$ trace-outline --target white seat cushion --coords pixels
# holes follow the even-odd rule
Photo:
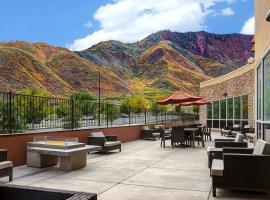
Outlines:
[[[249,125],[244,125],[244,128],[251,128],[251,126]]]
[[[243,134],[237,133],[234,141],[237,142],[243,142],[243,141],[245,137]]]
[[[160,135],[160,133],[155,132],[151,134],[154,136],[157,137],[161,136]]]
[[[235,124],[234,126],[233,124],[233,128],[240,128],[240,125],[239,124]]]
[[[222,133],[223,132],[229,133],[231,131],[229,130],[222,129]]]
[[[121,144],[121,142],[119,141],[110,141],[108,142],[109,141],[105,142],[104,146],[107,147],[113,146]]]
[[[255,133],[246,133],[247,138],[248,137],[253,137],[251,138],[255,137]]]
[[[259,139],[259,141],[258,139],[254,147],[253,154],[256,155],[270,155],[270,144],[267,142],[263,140]]]
[[[98,137],[105,137],[104,133],[102,132],[93,132],[92,131],[91,136]]]
[[[224,164],[223,160],[218,159],[214,159],[212,162],[211,172],[211,176],[223,176],[224,168]]]
[[[0,170],[3,169],[13,167],[13,163],[10,161],[2,161],[4,162],[0,162]]]
[[[148,126],[143,126],[143,128],[141,129],[146,130],[150,130]]]
[[[161,127],[158,125],[154,125],[154,129],[159,129]]]

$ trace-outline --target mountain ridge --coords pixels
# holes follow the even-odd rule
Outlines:
[[[30,43],[22,41],[10,42],[0,42],[0,91],[7,91],[18,92],[24,89],[38,87],[48,91],[55,96],[65,97],[76,91],[97,93],[98,89],[98,73],[101,73],[102,81],[102,96],[115,96],[124,95],[132,93],[152,93],[166,91],[182,90],[194,93],[198,91],[200,82],[222,75],[238,68],[244,65],[249,57],[254,56],[251,52],[252,44],[252,36],[248,35],[234,34],[227,34],[223,35],[204,32],[194,32],[182,33],[167,31],[160,31],[134,43],[125,43],[113,40],[102,42],[82,51],[71,51],[65,48],[59,47],[55,47],[46,43]]]

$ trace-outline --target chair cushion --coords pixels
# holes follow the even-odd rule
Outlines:
[[[121,144],[121,142],[119,141],[109,141],[105,142],[104,146],[107,147],[109,147]]]
[[[234,123],[233,128],[240,128],[240,125],[239,124],[235,124]]]
[[[229,133],[230,131],[231,130],[223,129],[222,128],[222,132]]]
[[[212,162],[211,172],[211,176],[223,176],[224,168],[224,164],[223,160],[218,159],[214,159]]]
[[[251,128],[251,125],[244,125],[244,128]]]
[[[243,142],[243,141],[245,137],[243,134],[237,133],[234,141],[237,142]]]
[[[93,132],[92,131],[91,136],[96,137],[105,137],[104,133],[102,132]]]
[[[159,129],[160,127],[160,125],[154,125],[154,129]]]
[[[236,134],[241,134],[241,132],[239,131],[231,131],[231,135],[234,136],[238,135]]]
[[[13,167],[13,163],[10,161],[3,161],[5,162],[0,162],[0,170],[3,169]]]
[[[254,147],[253,154],[256,155],[270,155],[270,143],[267,142],[263,140],[259,139],[259,141],[258,139]]]
[[[159,137],[160,135],[160,133],[154,132],[151,134],[155,137]]]
[[[255,133],[246,133],[247,138],[248,137],[253,137],[251,138],[255,137]]]
[[[143,126],[142,130],[150,130],[148,126]]]

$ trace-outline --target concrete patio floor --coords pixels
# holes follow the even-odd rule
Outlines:
[[[213,198],[211,192],[211,180],[207,166],[207,157],[206,150],[207,146],[212,146],[212,142],[206,142],[206,148],[196,146],[196,149],[188,148],[178,148],[172,149],[167,140],[167,148],[160,148],[160,141],[147,141],[141,140],[123,144],[121,153],[117,152],[105,155],[99,154],[89,154],[87,167],[82,169],[70,172],[61,171],[54,167],[40,169],[32,168],[25,166],[16,167],[14,170],[14,180],[11,184],[32,186],[57,189],[98,193],[98,200],[127,200],[125,199],[134,200],[162,199],[171,200],[192,200],[225,199],[236,200],[253,199],[259,200],[270,199],[269,195],[261,193],[247,193],[217,189],[217,198]],[[213,138],[221,138],[219,133],[213,133]],[[7,182],[7,178],[1,178],[0,182]]]

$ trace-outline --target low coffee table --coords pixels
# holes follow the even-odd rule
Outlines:
[[[208,166],[211,170],[212,160],[215,159],[222,159],[223,149],[224,148],[209,147],[207,148],[208,160]]]

